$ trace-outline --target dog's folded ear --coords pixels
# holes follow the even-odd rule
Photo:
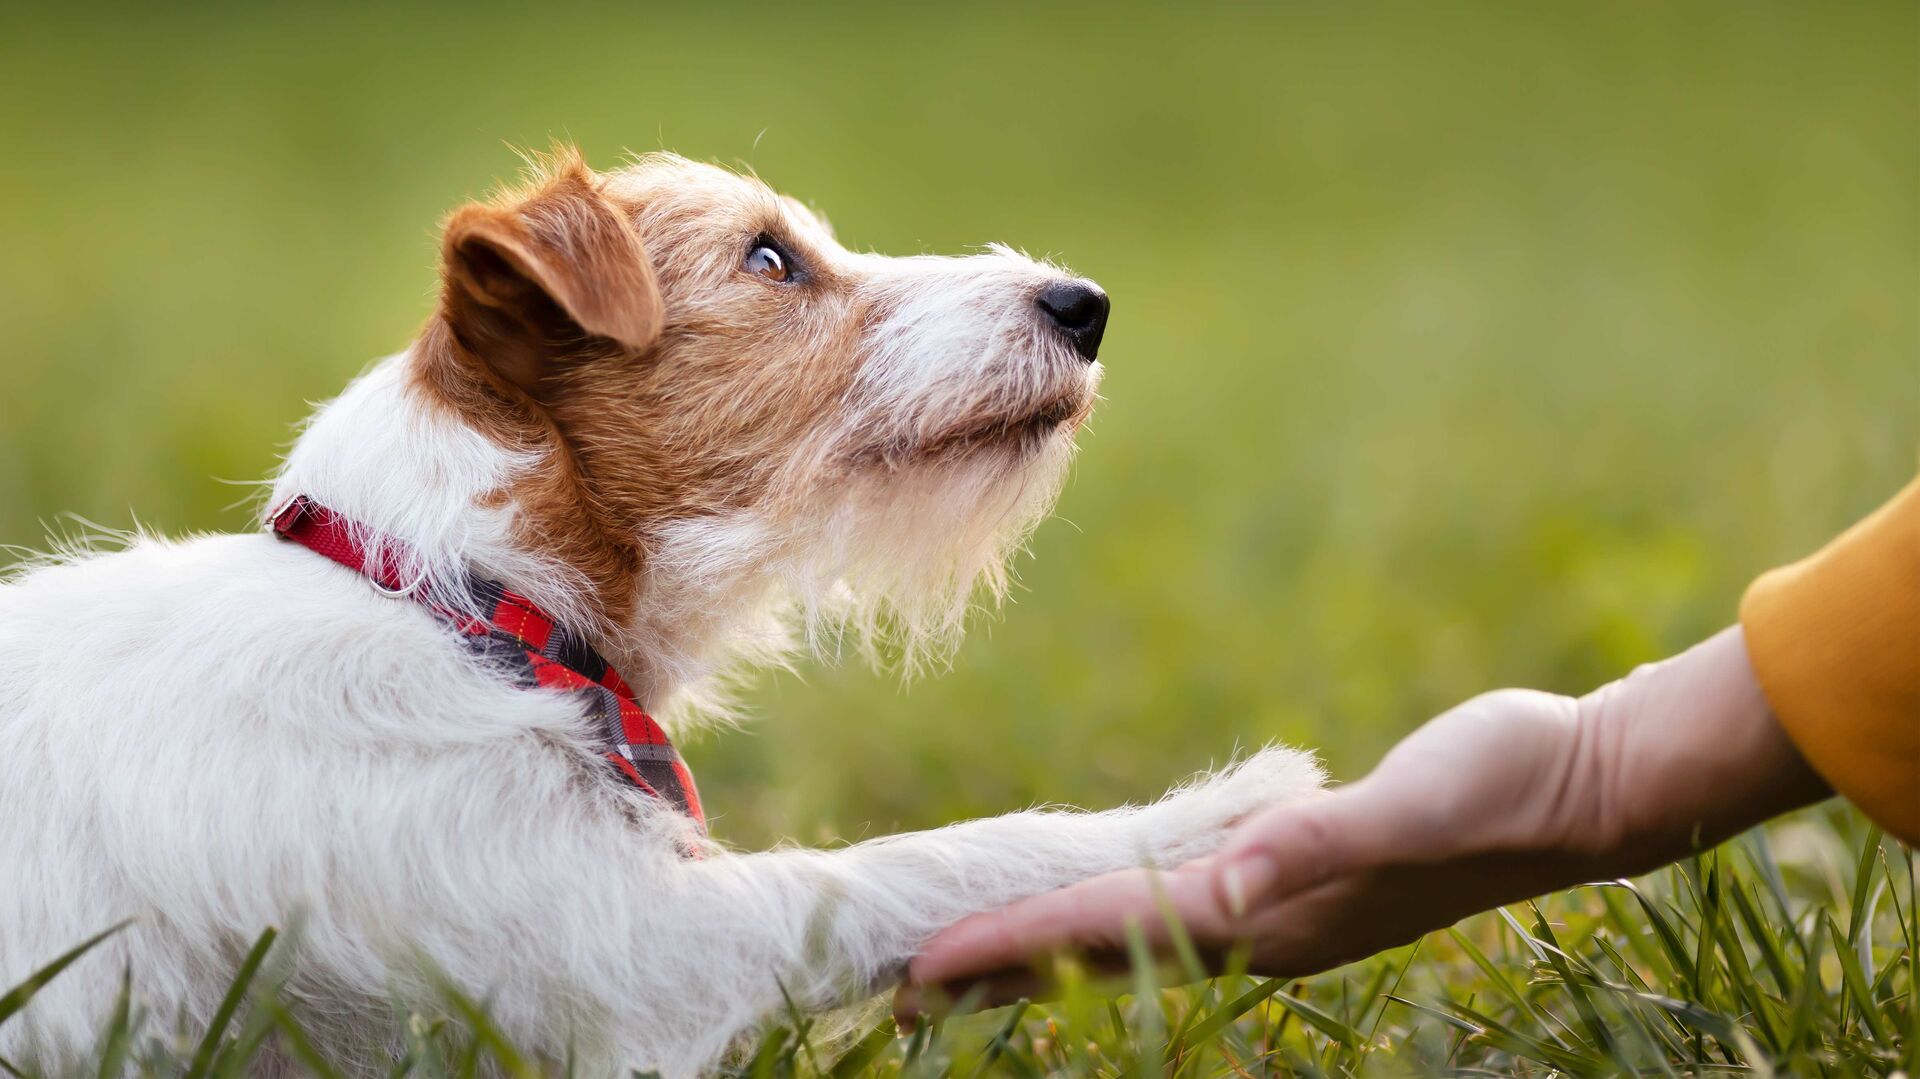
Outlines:
[[[570,356],[613,348],[643,352],[658,338],[662,322],[662,303],[656,279],[640,238],[619,208],[599,191],[594,174],[572,153],[553,162],[544,178],[532,191],[491,203],[466,206],[449,217],[443,235],[442,269],[444,314],[459,342],[509,382],[538,398],[541,379]]]

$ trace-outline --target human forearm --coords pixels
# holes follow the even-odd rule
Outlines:
[[[1747,827],[1831,793],[1778,724],[1750,664],[1742,630],[1736,625],[1669,659],[1639,669],[1580,698],[1578,704],[1583,743],[1595,756],[1589,766],[1598,779],[1594,821],[1584,839],[1610,871],[1629,875],[1710,846]]]

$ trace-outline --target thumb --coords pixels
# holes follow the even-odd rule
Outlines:
[[[1231,835],[1210,867],[1215,901],[1237,921],[1257,907],[1316,887],[1380,858],[1397,826],[1378,808],[1373,790],[1366,781],[1267,809],[1243,822]]]

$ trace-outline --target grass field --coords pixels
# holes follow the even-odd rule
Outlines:
[[[1577,692],[1724,626],[1753,574],[1808,551],[1914,474],[1920,427],[1920,7],[1868,4],[1343,5],[712,7],[450,5],[335,12],[319,6],[7,10],[0,29],[0,543],[37,547],[62,514],[171,531],[248,527],[241,503],[307,407],[409,336],[430,305],[436,217],[517,169],[511,148],[571,136],[597,164],[658,147],[744,165],[823,209],[849,244],[900,254],[1004,241],[1065,259],[1115,295],[1105,396],[1059,514],[1037,537],[1014,605],[981,621],[949,672],[911,685],[844,663],[767,681],[750,728],[685,746],[723,839],[850,839],[1054,800],[1099,806],[1148,796],[1239,747],[1276,738],[1316,747],[1348,779],[1425,716],[1499,684]],[[1672,936],[1626,891],[1589,889],[1545,901],[1557,952],[1525,907],[1471,922],[1457,938],[1289,987],[1197,1041],[1172,1036],[1247,984],[1107,1005],[1088,992],[1046,1015],[994,1013],[888,1049],[869,1069],[966,1070],[1006,1023],[991,1070],[1093,1072],[1256,1068],[1268,1036],[1297,1071],[1626,1069],[1889,1072],[1914,1042],[1913,869],[1894,845],[1881,865],[1858,818],[1829,806],[1643,889]],[[801,1052],[771,1047],[768,1068],[830,1066],[837,1047]]]

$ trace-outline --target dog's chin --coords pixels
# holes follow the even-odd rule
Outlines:
[[[1075,394],[1057,396],[1026,408],[974,421],[937,436],[914,448],[913,457],[933,461],[993,455],[1019,461],[1039,454],[1057,441],[1071,439],[1091,409],[1091,394]]]
[[[873,459],[890,465],[929,464],[997,459],[1014,465],[1033,459],[1060,445],[1068,445],[1090,414],[1094,403],[1096,379],[1089,378],[1014,406],[996,411],[982,411],[959,419],[929,435],[915,439],[894,441],[875,448]]]

